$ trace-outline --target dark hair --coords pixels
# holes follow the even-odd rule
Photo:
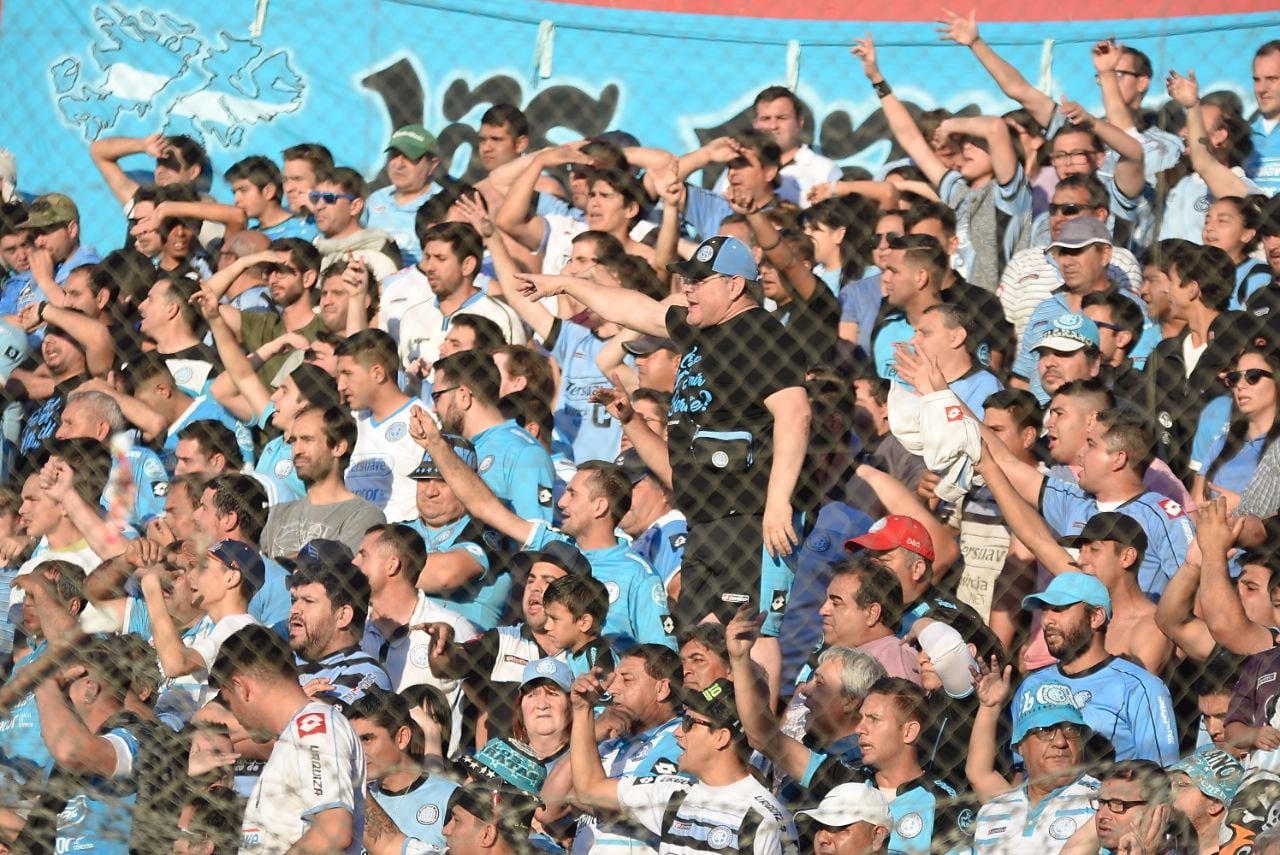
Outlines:
[[[318,249],[311,242],[295,237],[287,237],[274,239],[267,249],[277,252],[288,252],[293,262],[303,273],[310,272],[318,274],[321,266],[322,257]]]
[[[1105,307],[1110,310],[1112,324],[1130,333],[1130,340],[1122,347],[1122,352],[1127,355],[1136,345],[1143,331],[1144,321],[1143,312],[1135,301],[1125,296],[1116,287],[1110,287],[1102,291],[1086,294],[1082,300],[1082,309],[1094,307]]]
[[[596,250],[597,263],[610,269],[616,271],[626,253],[624,247],[618,239],[609,233],[598,230],[587,230],[576,235],[572,240],[573,245],[588,239],[593,242]]]
[[[41,562],[34,567],[31,572],[54,572],[57,577],[53,582],[53,589],[61,604],[69,607],[73,601],[85,602],[84,586],[86,575],[84,569],[65,560],[59,559],[48,559]]]
[[[847,195],[832,197],[812,205],[802,213],[803,223],[818,223],[833,229],[843,228],[845,232],[839,246],[841,259],[840,282],[845,283],[854,281],[863,277],[868,259],[864,245],[865,223],[877,219],[872,204],[866,197],[856,195]]]
[[[630,480],[619,466],[611,462],[600,460],[587,460],[577,466],[577,472],[595,472],[594,476],[589,478],[587,482],[590,498],[595,499],[602,497],[607,499],[610,516],[615,524],[623,518],[630,509],[632,486]]]
[[[781,150],[773,135],[750,128],[736,132],[732,135],[738,144],[753,151],[757,156],[763,169],[781,166]],[[777,186],[777,178],[775,177],[773,186]]]
[[[449,700],[439,688],[427,683],[404,687],[399,694],[410,704],[410,709],[422,707],[439,726],[441,732],[447,734],[452,732],[453,713]],[[422,758],[426,752],[425,735],[410,716],[412,735],[408,753],[415,758]]]
[[[428,242],[447,242],[460,265],[468,256],[476,261],[476,271],[478,271],[484,252],[484,242],[479,233],[469,223],[449,222],[442,222],[431,226],[418,235],[424,250]]]
[[[1014,388],[1005,388],[989,395],[983,402],[984,409],[995,409],[1008,411],[1019,431],[1029,427],[1034,428],[1038,436],[1042,424],[1043,414],[1034,395],[1026,390]],[[1063,391],[1060,387],[1059,394]]]
[[[669,287],[662,282],[653,266],[639,256],[628,254],[621,259],[615,272],[622,287],[641,293],[658,302],[667,298],[670,294]]]
[[[343,340],[336,349],[336,357],[351,357],[364,368],[369,369],[375,366],[381,366],[390,382],[395,383],[400,365],[397,346],[394,338],[388,333],[380,329],[373,328],[360,330]]]
[[[402,566],[405,578],[415,586],[426,561],[427,552],[424,540],[419,533],[407,525],[400,523],[389,523],[375,525],[366,530],[366,534],[378,534],[376,544],[381,548],[389,550]]]
[[[191,302],[192,296],[200,290],[199,282],[177,274],[171,274],[157,279],[152,286],[163,280],[167,281],[169,288],[167,299],[178,306],[179,316],[188,327],[198,336],[202,334],[205,328],[205,322],[199,311]]]
[[[234,431],[221,422],[211,419],[201,419],[188,424],[181,429],[178,435],[178,441],[192,440],[196,442],[203,454],[207,457],[220,453],[225,459],[227,469],[234,471],[243,467],[244,460]]]
[[[1230,417],[1221,450],[1205,471],[1204,475],[1206,482],[1212,483],[1221,466],[1235,458],[1249,440],[1248,432],[1249,422],[1236,405],[1233,397]],[[1256,355],[1265,361],[1269,368],[1276,376],[1280,377],[1280,355],[1274,348],[1249,345],[1244,348],[1232,359],[1229,370],[1237,369],[1241,357],[1247,354]],[[1280,418],[1273,418],[1272,425],[1264,438],[1263,445],[1258,453],[1259,457],[1280,435]]]
[[[370,589],[368,578],[350,561],[334,562],[316,562],[298,561],[288,579],[289,590],[308,584],[318,584],[324,589],[332,610],[336,610],[348,605],[352,610],[351,631],[359,638],[363,630],[369,609]]]
[[[465,386],[481,404],[491,407],[497,407],[500,399],[501,375],[491,356],[473,351],[461,351],[435,362],[436,377],[444,377],[457,386]]]
[[[644,387],[640,387],[633,392],[631,396],[632,402],[641,401],[650,401],[656,404],[664,411],[669,411],[672,399],[672,393],[660,390]]]
[[[1097,133],[1090,127],[1069,123],[1065,123],[1048,138],[1048,148],[1052,151],[1053,145],[1060,137],[1073,134],[1083,134],[1089,137],[1092,150],[1096,153],[1104,150],[1104,145]]]
[[[859,554],[841,561],[832,570],[833,578],[840,576],[856,576],[859,581],[859,590],[853,599],[859,608],[866,609],[875,604],[881,607],[881,621],[884,626],[896,630],[903,611],[903,595],[901,583],[895,573],[881,561],[871,555]]]
[[[1058,388],[1051,397],[1066,396],[1076,398],[1092,397],[1096,404],[1096,412],[1100,412],[1114,408],[1116,404],[1115,394],[1101,381],[1096,378],[1070,380]]]
[[[931,720],[925,693],[919,685],[903,678],[886,676],[878,679],[872,685],[867,694],[881,694],[890,698],[897,713],[905,721],[914,721],[924,726]]]
[[[318,366],[304,362],[296,366],[289,374],[299,392],[300,397],[308,406],[323,409],[339,406],[341,401],[334,378]]]
[[[793,91],[786,87],[774,85],[761,90],[754,100],[753,106],[757,106],[762,103],[782,99],[786,99],[791,102],[796,118],[802,120],[805,108],[804,104]]]
[[[523,111],[515,105],[508,103],[494,104],[482,115],[479,124],[495,127],[509,127],[514,137],[528,136],[529,130],[529,122]]]
[[[516,421],[518,426],[528,431],[529,427],[536,425],[539,431],[536,439],[550,453],[554,429],[554,416],[547,400],[527,387],[509,393],[502,398],[500,403],[503,413]]]
[[[463,197],[469,198],[488,212],[488,205],[483,195],[471,184],[459,183],[448,186],[430,198],[418,208],[414,222],[414,232],[421,246],[425,243],[424,237],[431,227],[446,222],[449,210]]]
[[[5,237],[21,233],[23,230],[18,227],[27,220],[29,215],[25,205],[19,198],[12,201],[0,203],[0,237]]]
[[[117,703],[123,704],[133,683],[130,653],[127,647],[128,643],[119,634],[90,639],[76,650],[78,660],[102,687],[105,694]]]
[[[320,413],[326,447],[332,452],[340,442],[346,442],[346,450],[338,459],[339,470],[345,471],[349,465],[358,437],[358,427],[352,414],[345,408],[335,404],[322,410],[318,407],[308,406],[300,410],[295,417],[295,421],[303,415],[312,411]]]
[[[621,658],[638,658],[643,661],[645,673],[652,679],[669,681],[673,695],[677,695],[683,684],[683,669],[680,657],[674,650],[662,644],[649,643],[632,646],[621,654]]]
[[[1239,669],[1245,657],[1225,652],[1221,652],[1204,664],[1192,685],[1192,692],[1198,696],[1231,695],[1238,681]]]
[[[300,143],[285,148],[282,153],[284,161],[299,160],[308,162],[317,176],[324,171],[333,167],[334,163],[332,153],[325,145],[318,143]]]
[[[248,181],[260,191],[271,185],[276,191],[275,198],[277,202],[283,197],[283,179],[279,167],[270,159],[260,155],[252,155],[233,164],[224,174],[224,178],[228,185],[241,180]]]
[[[506,340],[502,330],[497,323],[487,317],[463,311],[452,315],[449,320],[449,328],[464,327],[470,329],[473,333],[475,341],[471,349],[483,354],[490,355],[498,348],[505,344]]]
[[[334,166],[317,174],[317,185],[322,183],[333,184],[341,188],[342,192],[364,199],[367,193],[367,185],[360,173],[350,167],[340,166]]]
[[[1122,54],[1134,58],[1135,71],[1141,76],[1151,77],[1153,72],[1153,67],[1150,58],[1140,50],[1126,45],[1121,47]]]
[[[589,614],[593,621],[591,634],[598,637],[603,631],[609,607],[609,597],[604,585],[592,577],[574,574],[570,574],[554,580],[548,587],[543,596],[543,609],[553,603],[560,603],[567,609],[575,620]]]
[[[498,348],[493,352],[503,354],[507,359],[507,373],[513,377],[523,377],[526,381],[526,388],[549,405],[555,396],[555,383],[549,361],[536,350],[525,345],[506,344]]]
[[[586,172],[585,177],[589,183],[603,182],[622,196],[624,205],[635,204],[638,210],[627,221],[633,226],[642,214],[644,206],[647,201],[644,189],[638,180],[628,171],[620,169],[592,168]]]
[[[411,726],[410,704],[407,699],[391,691],[374,686],[364,689],[357,698],[344,708],[343,713],[349,720],[366,720],[383,729],[392,737],[402,727]]]
[[[204,484],[204,490],[213,490],[213,504],[218,516],[225,516],[232,513],[236,514],[238,527],[244,540],[251,544],[258,544],[267,519],[270,505],[265,489],[257,479],[249,475],[233,472],[211,478]]]
[[[1112,781],[1121,780],[1138,784],[1142,798],[1151,804],[1157,805],[1171,803],[1172,796],[1167,772],[1158,763],[1148,760],[1133,759],[1118,762],[1108,768],[1103,769],[1099,776],[1101,781]]]
[[[945,327],[950,330],[961,329],[973,329],[974,319],[972,313],[966,308],[960,305],[947,303],[939,303],[926,308],[922,314],[936,313],[943,319]]]
[[[925,269],[935,290],[939,288],[949,266],[947,254],[939,241],[931,235],[923,234],[911,234],[901,236],[889,245],[892,250],[904,252],[904,259],[909,263]]]
[[[1090,208],[1097,209],[1109,209],[1109,191],[1096,176],[1085,173],[1078,173],[1066,177],[1057,182],[1054,193],[1067,189],[1083,189],[1087,194],[1087,203]]]
[[[696,643],[702,646],[715,655],[727,665],[729,661],[728,656],[725,628],[723,624],[711,622],[692,624],[681,630],[678,636],[678,648],[682,648],[689,643]]]
[[[943,203],[930,200],[916,203],[903,212],[904,227],[909,232],[922,222],[933,219],[939,220],[945,235],[950,238],[955,236],[957,228],[957,221],[954,209]]]
[[[90,279],[95,293],[107,288],[113,299],[108,304],[108,311],[116,314],[119,308],[116,298],[135,304],[141,301],[157,278],[157,270],[146,256],[134,249],[118,249],[103,257],[94,267]]]
[[[1225,251],[1215,247],[1187,243],[1177,249],[1169,262],[1169,271],[1176,269],[1180,280],[1184,283],[1194,281],[1200,289],[1200,302],[1209,308],[1222,312],[1228,307],[1236,284],[1235,279],[1236,265]]]
[[[1229,204],[1242,219],[1244,228],[1254,231],[1254,237],[1243,245],[1243,251],[1247,255],[1253,252],[1257,247],[1261,239],[1259,230],[1262,223],[1262,210],[1258,201],[1258,197],[1222,196],[1214,199],[1212,204],[1225,203]]]

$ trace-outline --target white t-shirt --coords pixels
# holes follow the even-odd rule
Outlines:
[[[226,616],[215,623],[205,617],[197,627],[196,631],[185,641],[186,645],[200,655],[204,663],[204,674],[199,675],[203,680],[207,680],[207,673],[212,668],[222,644],[233,634],[244,627],[260,623],[252,615],[245,613]]]
[[[658,851],[664,855],[702,855],[711,850],[747,852],[757,855],[794,855],[797,851],[797,834],[790,815],[768,791],[749,775],[729,786],[714,787],[680,777],[664,776],[623,777],[619,782],[617,794],[620,806],[640,824],[662,838]],[[669,827],[663,828],[665,815],[671,798],[679,792],[686,793]]]
[[[383,511],[387,522],[409,521],[417,518],[416,485],[408,476],[422,461],[423,451],[409,435],[410,414],[415,401],[411,399],[381,422],[376,421],[368,409],[355,413],[358,430],[357,440],[345,478],[346,487]]]
[[[401,317],[398,329],[398,348],[402,369],[406,369],[414,359],[421,359],[430,366],[440,359],[440,350],[454,317],[462,315],[474,315],[486,318],[498,325],[507,343],[521,345],[527,341],[521,319],[511,307],[490,297],[481,290],[477,292],[448,318],[442,313],[436,299],[432,297],[408,308]]]
[[[315,814],[334,808],[341,808],[352,812],[354,823],[351,844],[341,851],[354,855],[362,852],[366,768],[365,759],[356,734],[347,719],[326,704],[311,702],[297,712],[279,736],[250,796],[243,815],[241,853],[282,853],[297,842],[307,831]]]

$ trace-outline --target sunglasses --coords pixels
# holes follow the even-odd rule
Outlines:
[[[1262,369],[1249,369],[1244,371],[1231,371],[1226,373],[1223,378],[1225,385],[1229,388],[1235,388],[1243,378],[1246,385],[1251,387],[1257,385],[1263,378],[1274,379],[1274,373],[1270,371]]]
[[[430,396],[433,403],[438,403],[441,397],[460,388],[461,387],[450,387],[445,389],[432,392]]]
[[[307,195],[312,205],[316,205],[322,202],[326,205],[335,205],[339,200],[354,201],[361,197],[352,194],[329,192],[312,191]]]
[[[1051,203],[1049,207],[1050,213],[1056,215],[1061,215],[1073,217],[1089,211],[1093,210],[1092,206],[1084,204],[1070,203],[1061,204]]]
[[[873,232],[874,246],[877,247],[891,245],[902,237],[901,233],[895,232],[884,232],[886,233]]]
[[[285,275],[299,275],[300,269],[291,265],[283,263],[266,263],[263,266],[266,277],[274,274]]]
[[[705,727],[709,730],[716,729],[712,722],[699,719],[686,713],[680,720],[682,729],[686,732],[692,731],[694,727],[699,726]]]

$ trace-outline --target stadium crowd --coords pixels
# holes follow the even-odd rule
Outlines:
[[[0,850],[18,853],[618,853],[1236,853],[1280,851],[1280,196],[1280,41],[1251,57],[1256,118],[1230,92],[1201,93],[1193,72],[1166,72],[1172,106],[1156,122],[1141,106],[1159,80],[1148,56],[1108,39],[1091,48],[1104,116],[1039,92],[981,38],[975,18],[943,14],[940,37],[968,50],[1019,109],[999,117],[921,112],[898,101],[870,36],[854,41],[850,66],[878,96],[898,158],[874,175],[842,170],[805,143],[804,104],[781,86],[758,93],[752,128],[680,154],[647,147],[623,131],[533,152],[519,107],[495,104],[478,124],[484,179],[469,185],[443,174],[436,137],[419,125],[392,134],[380,190],[313,141],[225,166],[231,200],[209,196],[212,162],[190,137],[100,138],[88,155],[121,207],[120,246],[102,254],[82,242],[76,186],[34,197],[21,191],[12,157],[0,158],[0,369],[5,397],[0,528]],[[155,162],[145,184],[120,164],[137,155]]]

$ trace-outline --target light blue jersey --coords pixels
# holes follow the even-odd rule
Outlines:
[[[0,717],[0,793],[12,793],[32,779],[42,779],[53,765],[53,761],[42,735],[40,718],[34,695],[28,692],[5,716]],[[41,641],[34,649],[15,664],[14,676],[37,660],[47,648],[47,642]]]
[[[888,316],[878,329],[874,331],[872,341],[872,354],[877,375],[882,378],[899,382],[904,388],[913,389],[898,379],[894,360],[896,351],[895,347],[897,343],[909,342],[914,335],[914,329],[903,314],[896,310]]]
[[[583,326],[563,319],[554,328],[549,350],[561,368],[557,398],[558,406],[554,413],[555,427],[571,444],[573,460],[580,463],[587,460],[612,460],[618,456],[622,432],[621,425],[609,414],[604,405],[588,402],[588,396],[598,388],[611,386],[611,381],[600,371],[595,358],[608,343]],[[628,355],[627,363],[634,368],[634,357]]]
[[[167,472],[172,477],[176,459],[176,450],[181,431],[187,426],[197,421],[212,420],[223,424],[233,432],[244,462],[252,464],[254,460],[254,453],[252,437],[248,429],[210,396],[202,395],[195,398],[186,411],[170,426],[161,450],[161,457]]]
[[[1280,119],[1267,120],[1259,114],[1251,125],[1251,138],[1254,149],[1245,164],[1246,174],[1258,184],[1266,195],[1274,197],[1280,189]]]
[[[1173,575],[1186,559],[1187,550],[1195,535],[1194,526],[1179,504],[1173,500],[1149,490],[1122,503],[1108,503],[1101,509],[1095,498],[1076,485],[1056,478],[1046,478],[1041,490],[1040,509],[1045,520],[1059,537],[1074,536],[1082,530],[1086,522],[1101,510],[1115,511],[1135,519],[1142,527],[1148,538],[1148,546],[1138,571],[1137,580],[1140,588],[1149,596],[1157,600]]]
[[[614,646],[620,653],[637,643],[658,643],[676,650],[673,634],[674,623],[669,613],[667,595],[661,580],[649,565],[626,544],[618,543],[611,547],[582,552],[592,566],[592,576],[605,586],[609,597],[609,609],[603,633],[613,638]],[[555,540],[573,543],[572,538],[546,525],[535,525],[524,548],[530,551],[540,550],[547,542]]]
[[[301,217],[296,215],[272,226],[266,227],[252,220],[249,227],[260,231],[272,240],[287,238],[299,238],[312,243],[319,234],[313,218],[309,215]]]
[[[423,775],[405,790],[397,793],[390,793],[381,788],[380,782],[371,782],[368,788],[370,794],[396,825],[401,832],[410,838],[443,850],[446,844],[442,829],[448,821],[448,805],[450,797],[459,785],[441,776]]]
[[[110,777],[80,776],[78,791],[68,799],[57,819],[55,851],[60,853],[83,852],[98,855],[128,855],[133,815],[137,800],[137,779],[144,771],[132,767],[137,761],[140,749],[137,731],[123,725],[110,728],[102,735],[114,743],[117,752],[126,751],[130,757],[129,769],[124,774]]]
[[[552,518],[554,472],[550,456],[535,438],[517,425],[514,420],[507,420],[470,438],[476,450],[479,474],[489,488],[512,508],[514,513],[525,519],[550,522]]]
[[[628,776],[655,775],[679,775],[678,764],[683,752],[676,739],[680,726],[680,719],[674,719],[640,733],[607,739],[599,744],[599,753],[606,776],[612,780]],[[656,849],[660,841],[657,836],[638,824],[621,819],[598,820],[589,814],[579,816],[578,830],[574,843],[574,852],[627,852],[639,843]]]
[[[160,457],[152,449],[139,445],[135,445],[129,448],[127,458],[131,478],[136,488],[133,506],[130,513],[129,524],[142,530],[153,519],[163,515],[165,497],[168,485],[168,474]],[[113,457],[110,481],[115,478],[119,464]],[[110,510],[105,491],[100,505],[106,510]]]
[[[1108,740],[1115,750],[1115,760],[1146,759],[1167,767],[1179,759],[1179,744],[1172,703],[1168,688],[1162,680],[1136,664],[1120,658],[1111,658],[1104,663],[1076,676],[1065,675],[1058,665],[1047,666],[1028,675],[1015,694],[1011,710],[1014,731],[1023,711],[1034,706],[1036,688],[1045,683],[1059,683],[1069,687],[1086,723],[1096,735]]]
[[[675,509],[660,517],[643,533],[632,542],[631,549],[644,558],[658,575],[664,585],[668,585],[680,570],[683,553],[688,534],[688,524],[683,514]]]
[[[443,595],[428,593],[428,599],[442,607],[461,614],[482,630],[489,630],[500,623],[511,593],[512,580],[503,563],[501,552],[504,539],[498,532],[489,529],[468,515],[442,527],[430,527],[420,518],[407,524],[423,537],[428,555],[462,550],[480,565],[483,573]]]
[[[402,256],[403,266],[412,266],[419,260],[421,253],[415,226],[418,209],[429,199],[444,189],[433,181],[425,193],[401,205],[395,198],[397,191],[392,184],[370,193],[365,203],[365,218],[368,227],[381,229],[387,232],[395,242]]]

